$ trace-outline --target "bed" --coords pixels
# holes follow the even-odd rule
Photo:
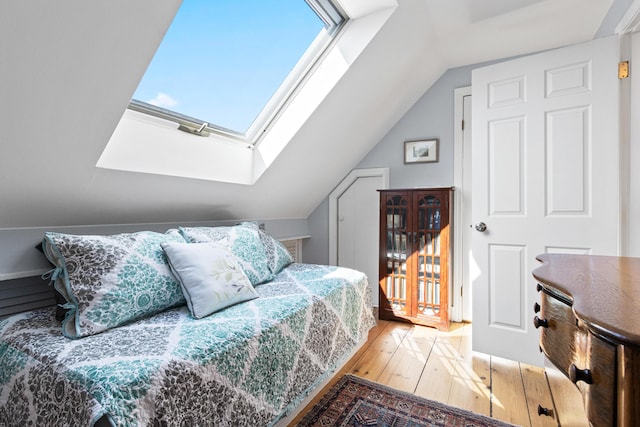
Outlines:
[[[368,330],[374,325],[367,279],[363,273],[346,268],[298,263],[280,263],[282,268],[273,268],[269,279],[252,285],[255,295],[197,319],[194,313],[196,302],[168,300],[169,307],[157,308],[154,313],[135,316],[100,330],[94,321],[89,329],[79,313],[83,310],[82,297],[75,298],[73,284],[77,269],[70,260],[78,251],[76,246],[65,255],[49,256],[58,266],[54,273],[54,285],[67,293],[66,313],[62,323],[56,319],[56,307],[21,313],[0,321],[0,425],[113,425],[117,426],[206,425],[275,425],[294,410],[306,396],[331,375],[367,337]],[[99,292],[90,298],[89,305],[104,298],[104,278]],[[147,250],[142,250],[155,260],[162,259],[161,253]],[[128,236],[125,243],[138,252],[140,248]],[[174,233],[167,233],[162,239],[177,239]],[[273,266],[273,251],[265,250]],[[104,273],[103,277],[114,277],[112,271]]]

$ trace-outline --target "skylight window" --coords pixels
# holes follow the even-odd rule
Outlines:
[[[343,15],[330,0],[184,0],[135,93],[129,108],[178,122],[182,130],[202,135],[213,132],[254,142],[278,113],[345,20]]]

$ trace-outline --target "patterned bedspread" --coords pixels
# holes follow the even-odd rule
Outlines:
[[[272,281],[255,287],[260,298],[233,306],[200,320],[191,317],[186,306],[169,310],[137,322],[77,340],[62,337],[60,323],[54,319],[55,308],[23,313],[0,321],[0,426],[91,425],[105,415],[116,426],[177,425],[270,425],[291,410],[363,340],[374,323],[370,305],[370,293],[366,278],[362,273],[344,268],[292,263]]]

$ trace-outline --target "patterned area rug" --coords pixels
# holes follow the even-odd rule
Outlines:
[[[432,401],[351,375],[344,375],[336,385],[323,396],[321,400],[301,421],[297,426],[351,426],[410,427],[427,426],[450,427],[505,427],[513,425],[491,418]]]

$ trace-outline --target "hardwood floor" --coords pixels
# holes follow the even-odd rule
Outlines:
[[[471,352],[471,324],[452,324],[450,332],[440,332],[431,328],[390,321],[379,321],[377,326],[371,330],[368,341],[290,425],[295,425],[343,374],[349,373],[430,399],[479,413],[522,426],[588,426],[577,390],[570,383],[568,388],[565,381],[555,381],[548,379],[544,369],[485,354]],[[554,417],[538,416],[538,404],[548,408],[554,408]],[[557,399],[557,411],[553,405]],[[561,416],[558,422],[558,411]]]

